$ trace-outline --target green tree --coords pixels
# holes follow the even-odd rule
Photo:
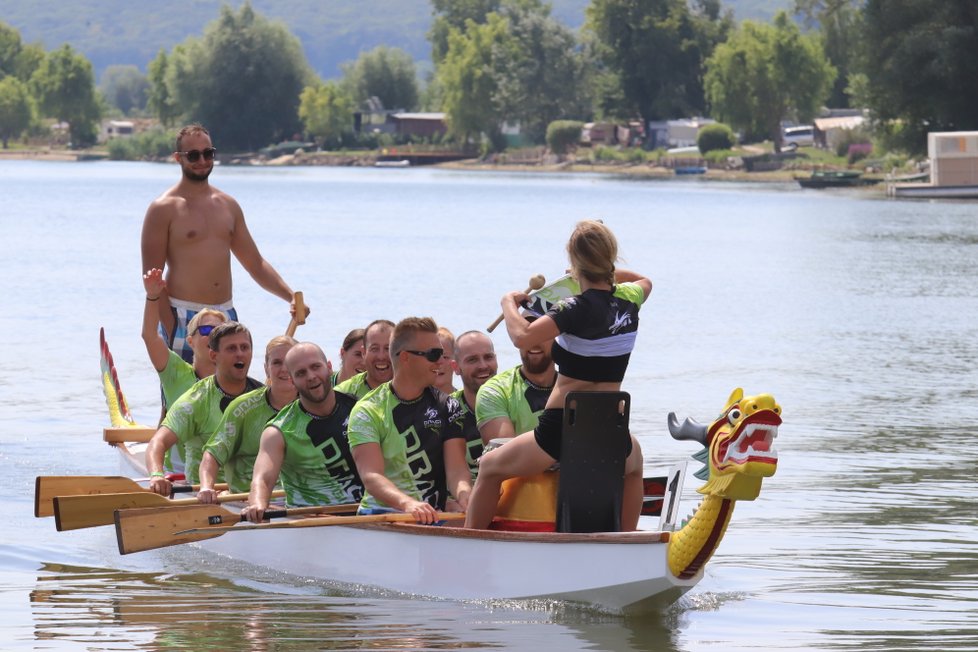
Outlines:
[[[352,130],[353,124],[354,102],[348,93],[336,82],[327,82],[305,87],[300,95],[299,114],[308,134],[321,142],[336,141]]]
[[[23,45],[16,59],[13,73],[17,78],[26,83],[30,80],[33,74],[40,66],[46,56],[43,46],[37,43],[32,43]]]
[[[765,135],[774,142],[776,151],[780,151],[782,139],[781,122],[790,117],[803,121],[810,121],[828,94],[837,71],[825,59],[819,40],[814,35],[803,36],[797,25],[790,20],[785,12],[779,12],[771,25],[746,20],[727,42],[718,46],[706,64],[705,86],[714,116],[753,137]]]
[[[480,134],[486,134],[495,149],[502,148],[501,126],[504,118],[497,100],[497,84],[493,69],[494,61],[494,50],[505,50],[511,47],[508,21],[497,13],[490,13],[486,23],[478,24],[470,20],[465,23],[465,31],[454,29],[448,33],[448,47],[445,55],[437,70],[438,81],[443,91],[443,108],[446,114],[449,133],[464,143]]]
[[[146,106],[149,82],[146,76],[142,74],[136,66],[130,65],[109,65],[103,73],[100,88],[103,95],[110,104],[118,108],[123,114],[128,115],[133,110],[143,110]]]
[[[8,76],[0,80],[0,138],[2,142],[3,149],[8,149],[9,138],[16,138],[30,126],[34,119],[35,111],[34,102],[26,85],[14,76]]]
[[[31,83],[39,100],[41,112],[69,124],[69,133],[73,146],[80,147],[94,144],[97,134],[97,125],[101,112],[94,84],[94,77],[91,63],[83,55],[75,53],[71,46],[65,44],[59,49],[49,52],[31,78]]]
[[[344,82],[357,105],[361,107],[368,98],[376,97],[385,108],[412,110],[418,105],[419,91],[415,63],[411,56],[401,49],[381,46],[360,55],[354,63],[344,66]]]
[[[592,99],[587,78],[587,63],[572,32],[550,16],[550,8],[537,2],[505,3],[500,13],[508,19],[509,35],[494,49],[492,69],[496,84],[495,100],[506,120],[519,122],[523,134],[534,142],[544,142],[548,126],[551,122],[560,118],[587,118],[591,112]]]
[[[598,53],[610,75],[605,82],[618,80],[625,105],[617,108],[618,114],[639,115],[646,121],[671,118],[702,113],[705,108],[701,77],[702,63],[716,43],[725,36],[731,20],[729,14],[721,15],[719,3],[714,0],[697,2],[693,11],[686,0],[593,0],[587,9],[586,28],[593,34]]]
[[[0,21],[0,80],[6,76],[13,76],[26,83],[45,56],[45,50],[38,44],[23,44],[18,30]]]
[[[0,21],[0,78],[15,74],[16,62],[22,47],[20,34],[18,30]]]
[[[195,99],[197,117],[229,148],[251,150],[291,136],[302,128],[298,117],[299,94],[313,77],[299,41],[282,23],[269,21],[258,14],[246,2],[236,14],[226,6],[222,7],[221,16],[206,29],[202,44],[203,56],[195,70],[197,93]],[[178,94],[181,102],[191,100]]]
[[[807,25],[818,27],[825,55],[838,72],[827,102],[828,106],[842,108],[854,105],[848,90],[850,75],[855,73],[858,65],[864,30],[861,10],[862,0],[795,0],[795,12],[804,16]]]
[[[161,124],[166,127],[173,125],[180,113],[180,109],[176,105],[175,99],[170,92],[167,80],[169,69],[170,60],[165,50],[161,49],[153,60],[147,66],[148,73],[147,77],[149,84],[146,105],[147,109],[159,119]]]
[[[431,0],[433,17],[432,25],[428,33],[428,39],[432,46],[432,60],[437,66],[441,63],[449,49],[449,35],[453,30],[464,31],[468,21],[478,24],[484,24],[489,14],[497,11],[501,5],[501,0]]]
[[[300,42],[282,23],[270,21],[255,12],[248,1],[237,11],[223,5],[218,19],[207,25],[202,38],[190,38],[174,47],[171,53],[158,55],[150,67],[151,90],[148,104],[165,125],[178,119],[199,121],[207,126],[218,146],[233,151],[252,150],[294,135],[302,129],[298,111],[300,92],[314,77],[304,56]]]
[[[936,131],[978,130],[978,4],[971,0],[867,0],[864,11],[866,50],[864,69],[866,77],[869,104],[875,118],[891,125],[899,125],[901,144],[913,153],[922,153],[926,147],[926,133]]]

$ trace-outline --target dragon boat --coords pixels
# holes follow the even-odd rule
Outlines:
[[[693,457],[707,465],[696,476],[707,481],[698,491],[704,499],[686,520],[676,523],[685,463],[669,471],[658,527],[646,528],[644,516],[639,531],[578,533],[478,530],[447,526],[435,527],[405,523],[333,524],[329,527],[267,527],[208,522],[181,524],[205,533],[189,545],[275,571],[345,586],[362,587],[400,594],[457,600],[538,599],[568,601],[605,611],[628,613],[652,612],[677,599],[702,579],[704,568],[722,540],[737,500],[754,500],[760,492],[763,478],[774,475],[778,463],[774,443],[781,420],[781,408],[769,393],[746,397],[740,388],[731,393],[719,416],[708,424],[668,417],[668,428],[675,439],[696,441],[704,447]],[[146,429],[139,426],[131,417],[103,336],[102,341],[102,380],[112,424],[105,432],[105,440],[117,448],[128,470],[140,477],[146,476],[144,454]],[[272,524],[302,525],[299,518]]]

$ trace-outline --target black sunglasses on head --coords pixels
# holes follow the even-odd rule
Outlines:
[[[401,351],[421,357],[423,357],[430,362],[436,362],[440,360],[443,354],[444,350],[443,348],[432,348],[424,351],[403,349]]]
[[[193,150],[178,152],[176,153],[185,157],[189,162],[194,163],[198,161],[202,156],[206,162],[214,159],[217,150],[213,146],[202,150]]]

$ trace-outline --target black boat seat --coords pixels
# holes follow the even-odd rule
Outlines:
[[[629,438],[629,421],[630,395],[625,392],[572,392],[566,396],[564,412],[556,527],[557,532],[620,532],[622,499],[624,488],[625,451]]]

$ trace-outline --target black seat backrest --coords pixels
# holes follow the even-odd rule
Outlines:
[[[629,419],[630,397],[627,392],[572,392],[566,396],[564,411],[556,528],[558,532],[607,532],[620,530],[622,500],[624,484],[625,452],[629,437]]]

